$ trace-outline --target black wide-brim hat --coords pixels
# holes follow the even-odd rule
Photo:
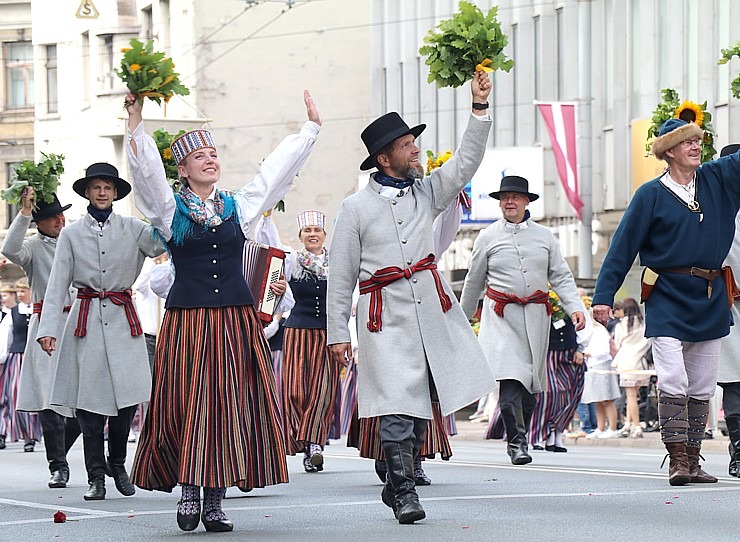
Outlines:
[[[44,220],[58,215],[69,209],[73,205],[69,204],[62,206],[56,194],[53,194],[53,201],[49,204],[42,200],[38,203],[36,211],[32,211],[32,221],[37,222],[37,223]]]
[[[538,199],[539,195],[529,192],[528,183],[527,179],[514,175],[502,177],[499,191],[491,192],[489,196],[498,200],[501,194],[507,192],[516,192],[526,194],[531,202]]]
[[[376,156],[379,151],[395,140],[406,135],[411,134],[416,138],[425,130],[427,124],[421,124],[411,128],[403,120],[397,112],[390,112],[375,120],[363,130],[361,137],[367,149],[369,155],[361,164],[360,169],[364,171],[376,167]]]
[[[96,163],[89,166],[86,171],[86,176],[74,182],[73,186],[73,190],[79,195],[86,198],[85,193],[88,182],[96,179],[100,179],[113,182],[117,190],[117,194],[115,201],[122,199],[130,193],[131,189],[131,185],[126,181],[118,176],[118,170],[113,165],[106,163]]]
[[[721,157],[727,156],[735,153],[739,151],[740,149],[740,144],[729,144],[727,145],[721,149],[720,156]]]

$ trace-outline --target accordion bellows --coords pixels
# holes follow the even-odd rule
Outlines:
[[[191,153],[201,148],[207,147],[216,149],[211,133],[206,130],[199,129],[187,132],[173,141],[170,147],[173,157],[178,165]]]
[[[285,252],[275,247],[264,245],[249,239],[245,243],[243,257],[243,267],[245,279],[255,299],[255,308],[260,319],[268,324],[271,320],[283,296],[276,296],[269,287],[284,274],[284,268]]]

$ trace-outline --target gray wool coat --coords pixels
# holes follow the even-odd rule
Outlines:
[[[43,300],[54,258],[57,240],[37,233],[26,239],[26,233],[32,222],[32,216],[26,217],[19,213],[12,222],[4,241],[2,252],[10,261],[20,266],[27,275],[31,291],[31,303],[37,303]],[[16,408],[21,411],[37,412],[51,408],[49,401],[58,352],[49,357],[35,340],[40,317],[34,313],[29,320],[28,337],[21,370],[17,403]],[[61,414],[70,415],[69,410],[56,408]],[[60,319],[60,330],[66,318],[65,312]],[[69,295],[64,303],[69,305]]]
[[[359,351],[358,374],[358,396],[359,416],[363,418],[399,414],[432,419],[429,374],[433,377],[443,414],[451,413],[473,402],[493,389],[495,383],[475,336],[450,287],[442,278],[444,290],[452,301],[452,309],[445,313],[442,309],[432,273],[422,270],[408,279],[403,278],[382,289],[382,329],[378,332],[368,331],[369,294],[361,295],[357,303],[356,316]],[[390,266],[406,268],[434,252],[432,221],[445,209],[474,174],[482,159],[491,122],[471,118],[458,151],[448,162],[414,185],[403,197],[387,198],[379,194],[380,185],[371,179],[367,187],[344,200],[339,210],[333,234],[327,297],[328,344],[350,342],[348,323],[352,307],[352,293],[358,280],[366,280],[377,270]]]
[[[500,292],[526,297],[538,291],[548,292],[548,281],[561,299],[562,306],[568,314],[583,310],[572,274],[560,251],[558,243],[549,229],[530,220],[526,221],[527,228],[517,227],[502,219],[484,229],[474,243],[469,270],[466,276],[460,302],[467,316],[472,317],[476,310],[481,293],[489,286]],[[542,303],[522,305],[512,303],[505,306],[503,319],[493,312],[494,301],[484,296],[478,337],[496,380],[512,379],[521,382],[530,393],[539,393],[547,387],[546,360],[551,319]]]
[[[723,383],[740,382],[740,301],[735,301],[731,310],[735,325],[730,327],[730,334],[722,338],[718,372],[718,382]],[[736,282],[740,281],[740,214],[736,218],[736,228],[732,246],[725,261],[725,265],[731,266]]]
[[[58,361],[50,399],[51,404],[113,416],[122,408],[148,401],[151,387],[151,377],[144,336],[133,336],[123,307],[114,304],[108,299],[91,299],[86,337],[74,337],[80,309],[80,300],[75,299],[61,335],[59,329],[65,296],[70,284],[77,288],[92,288],[98,291],[120,291],[130,288],[139,274],[146,257],[155,257],[164,251],[163,244],[152,236],[152,227],[137,218],[120,216],[114,213],[110,215],[108,228],[95,232],[91,226],[95,221],[89,214],[61,231],[44,301],[37,337],[57,337]]]

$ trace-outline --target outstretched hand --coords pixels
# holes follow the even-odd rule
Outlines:
[[[304,89],[304,102],[305,102],[308,119],[309,120],[319,125],[322,125],[321,117],[317,107],[309,91]]]

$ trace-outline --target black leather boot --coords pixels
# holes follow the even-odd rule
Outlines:
[[[86,500],[101,500],[105,499],[105,469],[106,465],[104,453],[104,447],[103,434],[90,436],[83,436],[85,464],[88,475],[89,490],[82,496]]]
[[[375,460],[374,465],[375,471],[381,482],[385,483],[387,476],[387,466],[385,460]]]
[[[116,488],[123,496],[131,496],[135,494],[135,487],[131,482],[125,467],[127,453],[128,439],[131,421],[135,412],[135,408],[128,407],[119,411],[119,415],[114,417],[109,417],[109,424],[108,447],[109,454],[106,465],[106,474],[114,479]]]
[[[531,462],[532,458],[528,453],[528,447],[526,437],[526,431],[524,423],[524,416],[522,410],[508,405],[501,405],[500,410],[506,433],[507,443],[507,452],[511,459],[511,463],[515,465],[523,465]]]
[[[51,474],[51,478],[48,483],[48,487],[53,488],[65,488],[69,477],[69,466],[66,459],[65,437],[64,426],[64,417],[51,410],[47,409],[39,412],[38,418],[41,423],[47,460],[49,464],[49,469]]]
[[[726,422],[730,440],[729,445],[729,451],[730,459],[728,473],[731,476],[740,478],[740,416],[730,416],[726,418]]]
[[[415,483],[413,467],[414,455],[413,447],[405,443],[391,442],[384,442],[383,446],[388,470],[388,478],[381,495],[384,503],[388,505],[391,488],[393,492],[394,513],[400,524],[410,524],[425,518],[425,512],[420,503],[415,488]]]

